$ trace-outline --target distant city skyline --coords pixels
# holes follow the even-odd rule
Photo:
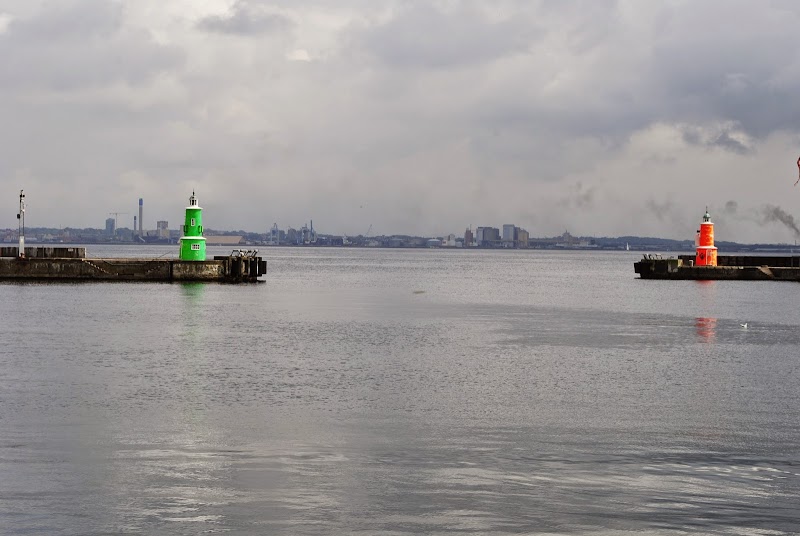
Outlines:
[[[105,218],[105,233],[115,235],[117,229],[130,231],[134,237],[156,236],[167,240],[170,236],[169,224],[167,220],[157,220],[154,230],[144,224],[144,198],[138,198],[138,212],[133,214],[133,225],[129,229],[125,224],[119,225],[119,216],[131,214],[126,212],[108,212],[109,218]],[[797,221],[789,214],[776,205],[766,205],[761,208],[759,225],[770,223],[784,227],[792,232],[795,245],[800,237],[800,228]],[[517,241],[517,232],[521,231],[523,243],[530,236],[529,232],[512,224],[502,224],[502,229],[489,226],[475,226],[474,235],[471,223],[467,228],[467,232],[479,243],[483,241],[482,229],[493,229],[498,236],[487,240],[507,241]],[[287,231],[294,230],[309,236],[316,236],[312,219],[295,229],[292,225],[286,226]],[[455,233],[419,234],[399,232],[400,233],[385,233],[381,236],[402,236],[453,237]],[[273,222],[273,226],[264,233],[258,230],[240,228],[228,231],[270,235],[276,231],[277,222]],[[325,233],[334,236],[369,236],[373,229],[371,223],[365,233]],[[727,202],[722,214],[735,214],[738,209],[737,203]],[[81,227],[65,225],[55,228],[98,229],[92,226]],[[603,235],[580,234],[576,236],[616,238],[615,236]],[[776,240],[778,241],[762,241],[762,243],[788,244],[793,242]],[[654,238],[666,238],[672,240],[686,240],[686,238],[672,238],[656,235],[648,235]],[[538,235],[537,238],[546,238],[560,235]],[[733,243],[758,243],[726,240]],[[563,236],[570,235],[569,229],[565,229]],[[515,239],[509,239],[509,232],[513,232]],[[641,236],[628,233],[618,236]],[[798,159],[798,168],[800,173],[800,159]],[[47,229],[53,226],[39,226]]]
[[[536,236],[554,236],[566,229],[581,235],[691,237],[707,205],[721,237],[740,242],[793,242],[799,235],[794,219],[800,216],[800,186],[794,187],[800,143],[800,49],[796,45],[800,4],[789,2],[702,1],[476,2],[343,0],[339,2],[236,0],[138,0],[134,3],[103,0],[6,0],[0,7],[0,94],[2,158],[0,162],[0,228],[14,227],[18,190],[26,190],[32,221],[41,226],[98,227],[112,212],[127,213],[124,226],[131,226],[139,198],[144,198],[144,225],[153,230],[157,220],[179,221],[188,195],[195,190],[213,228],[267,230],[275,221],[298,226],[313,219],[334,234],[356,235],[370,227],[384,234],[446,235],[471,226],[515,222]]]
[[[240,229],[222,229],[204,228],[211,245],[237,245],[236,238],[243,244],[272,245],[414,247],[456,247],[516,249],[541,248],[574,248],[627,249],[629,244],[647,251],[687,251],[693,248],[694,239],[671,239],[663,237],[630,235],[611,236],[571,234],[569,230],[553,236],[532,236],[524,229],[512,224],[506,224],[500,227],[485,226],[465,229],[463,236],[457,233],[416,235],[407,233],[339,235],[320,231],[307,225],[282,229],[275,225],[265,232]],[[137,229],[126,227],[115,229],[113,218],[107,218],[104,228],[91,227],[81,228],[67,226],[62,228],[38,227],[26,227],[26,239],[31,243],[63,243],[176,244],[182,234],[180,227],[170,230],[166,221],[159,221],[156,230],[145,229],[141,235]],[[717,242],[734,251],[767,251],[762,249],[751,249],[763,246],[775,247],[775,251],[792,251],[798,242],[739,242],[722,239]],[[0,229],[0,243],[17,243],[17,229]]]

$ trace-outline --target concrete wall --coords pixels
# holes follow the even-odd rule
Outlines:
[[[152,259],[120,258],[98,259],[74,258],[26,258],[4,257],[0,258],[0,279],[86,280],[129,281],[200,281],[241,282],[256,281],[259,276],[266,273],[266,262],[259,257],[230,256],[203,261],[185,261],[170,259]]]
[[[203,261],[193,262],[174,260],[98,259],[44,259],[30,258],[26,259],[0,258],[0,279],[91,280],[124,281],[238,281],[250,279],[230,274],[226,269],[226,261]]]
[[[800,281],[800,268],[767,266],[690,266],[686,264],[678,264],[679,259],[658,259],[656,260],[643,260],[634,264],[635,273],[639,273],[642,279],[700,280],[769,280]]]
[[[180,281],[212,281],[224,279],[226,271],[224,261],[172,261],[172,274],[173,280]]]
[[[797,268],[800,267],[800,256],[792,256],[734,255],[718,255],[717,260],[719,266],[742,267],[756,267],[760,266]],[[682,255],[678,257],[683,260],[684,264],[688,264],[688,260],[694,260],[695,255]]]
[[[85,258],[86,254],[86,247],[55,247],[35,246],[25,248],[26,257],[31,258]],[[18,247],[0,247],[0,257],[18,257]]]
[[[0,258],[0,277],[4,278],[37,279],[99,279],[98,275],[103,274],[97,268],[85,262],[81,259],[52,259],[30,258],[20,260],[15,258]]]

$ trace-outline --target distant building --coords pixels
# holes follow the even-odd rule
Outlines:
[[[474,239],[473,234],[470,227],[465,230],[464,239],[464,247],[470,247],[473,245]]]
[[[273,227],[270,230],[268,234],[268,239],[267,241],[269,245],[279,245],[281,236],[281,232],[278,228],[277,223],[274,223]]]
[[[124,242],[127,241],[132,241],[134,237],[134,231],[126,227],[116,229],[116,236],[119,240]]]
[[[114,218],[107,218],[105,221],[105,234],[109,236],[114,236],[116,231],[116,222]]]
[[[293,228],[289,227],[286,233],[286,241],[290,244],[295,244],[297,243],[298,231]]]
[[[529,248],[529,233],[526,229],[517,228],[516,235],[517,233],[517,248]]]
[[[460,243],[456,240],[456,235],[451,234],[444,238],[441,242],[441,246],[451,248],[456,247],[460,247]]]
[[[170,234],[168,225],[168,221],[162,221],[157,221],[157,237],[160,239],[170,239]]]
[[[478,247],[495,247],[499,246],[501,238],[499,229],[491,227],[477,227],[475,235],[475,242]]]
[[[596,243],[592,240],[591,241],[587,239],[575,237],[566,230],[558,239],[558,240],[554,247],[573,248],[582,248],[597,247]]]
[[[304,225],[298,230],[297,243],[298,245],[305,244],[315,244],[317,241],[317,236],[316,232],[313,227],[313,219],[311,222],[311,226]]]
[[[474,239],[475,241],[475,245],[479,247],[483,246],[484,237],[485,231],[485,227],[477,227],[475,231]]]
[[[517,238],[516,233],[517,227],[513,224],[504,224],[502,230],[502,239],[503,247],[515,247]]]
[[[580,241],[576,237],[572,236],[567,230],[559,237],[559,241],[556,243],[556,247],[578,247]]]

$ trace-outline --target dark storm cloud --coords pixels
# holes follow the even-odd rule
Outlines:
[[[668,117],[697,120],[722,119],[736,121],[751,135],[762,137],[777,129],[795,128],[800,120],[800,104],[796,97],[800,74],[795,67],[800,59],[800,51],[796,44],[796,31],[800,18],[797,5],[774,6],[774,10],[765,10],[763,5],[749,2],[699,2],[690,4],[687,9],[668,8],[663,11],[653,42],[652,60],[645,79],[650,80],[652,93],[661,97],[661,105],[653,108]]]
[[[251,0],[238,0],[231,8],[229,13],[225,15],[216,15],[205,17],[196,24],[198,28],[205,31],[225,34],[245,36],[257,35],[286,30],[292,26],[291,20],[281,15],[264,11],[265,3]]]
[[[753,149],[741,141],[734,137],[734,130],[733,126],[729,125],[722,128],[720,132],[716,132],[710,135],[698,128],[684,126],[682,130],[682,135],[683,139],[687,144],[709,148],[718,148],[738,154],[744,155],[750,153]]]
[[[185,55],[178,47],[156,44],[147,32],[142,30],[128,30],[123,27],[124,12],[122,4],[97,0],[87,0],[80,2],[55,3],[31,18],[13,20],[0,38],[0,91],[6,92],[13,88],[32,87],[62,90],[102,86],[119,80],[134,85],[143,83],[157,73],[176,68],[182,64]]]
[[[355,44],[380,62],[397,93],[387,92],[387,98],[416,103],[420,114],[431,114],[431,97],[449,91],[453,103],[460,103],[459,113],[448,121],[469,137],[477,155],[487,167],[499,158],[535,180],[556,180],[581,167],[581,160],[565,150],[564,139],[584,137],[601,140],[611,154],[627,144],[631,134],[658,122],[674,125],[715,124],[724,126],[693,132],[693,126],[685,127],[684,142],[739,155],[753,154],[753,142],[781,128],[796,129],[800,119],[793,117],[800,104],[795,97],[800,81],[800,73],[792,66],[800,62],[800,49],[793,45],[798,10],[777,14],[740,1],[732,5],[710,2],[684,7],[666,5],[652,9],[652,20],[633,31],[636,21],[626,20],[616,3],[544,2],[538,10],[520,2],[502,16],[490,16],[466,3],[449,4],[449,9],[413,2],[404,4],[391,19],[356,33]],[[441,80],[457,67],[461,79],[448,86],[426,82]],[[394,71],[415,70],[414,78],[395,80]],[[649,33],[646,46],[637,45],[640,32]],[[776,24],[776,35],[765,35],[763,28]],[[513,74],[499,67],[507,62]],[[414,109],[406,117],[413,123]],[[743,27],[742,15],[751,22]]]
[[[515,82],[486,95],[469,112],[492,127],[519,124],[553,134],[597,136],[623,143],[631,132],[658,121],[670,123],[699,122],[732,122],[750,136],[761,138],[778,129],[795,129],[800,122],[800,101],[796,97],[800,74],[794,66],[800,63],[800,48],[795,46],[795,29],[800,22],[796,8],[779,16],[747,3],[735,3],[735,9],[726,9],[727,4],[706,2],[684,8],[664,7],[654,23],[652,42],[641,49],[624,47],[624,35],[631,30],[622,23],[614,6],[605,3],[602,10],[589,6],[546,4],[556,18],[549,27],[538,27],[536,17],[524,11],[499,22],[463,5],[449,13],[427,5],[410,4],[392,19],[368,30],[360,44],[389,67],[444,69],[523,56]],[[730,132],[722,132],[702,145],[744,155],[753,149]],[[475,73],[474,87],[487,84],[487,73]],[[563,79],[563,89],[556,91],[547,88]],[[764,35],[763,28],[775,25],[775,34]],[[555,59],[547,72],[538,66]],[[742,26],[742,16],[753,24]]]
[[[731,151],[738,154],[746,154],[752,150],[738,140],[732,137],[729,132],[723,132],[712,141],[712,145],[718,147]]]
[[[373,27],[365,32],[359,44],[388,65],[395,67],[447,68],[479,63],[526,51],[532,39],[538,33],[535,24],[528,20],[522,20],[509,17],[498,21],[491,21],[467,4],[460,4],[451,12],[446,13],[426,2],[404,4],[396,16],[385,23]]]

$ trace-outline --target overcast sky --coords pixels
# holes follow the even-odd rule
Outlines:
[[[320,232],[395,234],[461,234],[468,227],[516,223],[537,237],[559,234],[606,236],[643,235],[691,239],[707,204],[717,225],[717,240],[791,242],[797,237],[784,220],[800,213],[797,159],[800,154],[800,3],[793,0],[589,1],[551,0],[434,1],[326,0],[0,0],[0,207],[0,227],[15,228],[19,189],[26,189],[29,226],[102,227],[110,212],[122,212],[119,225],[131,227],[139,196],[144,198],[145,229],[164,219],[177,228],[192,190],[196,190],[208,228],[265,231],[275,222],[283,229],[313,221]]]

